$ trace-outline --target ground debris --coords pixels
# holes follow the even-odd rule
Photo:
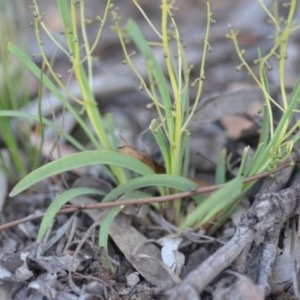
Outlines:
[[[260,251],[260,261],[257,269],[254,283],[258,286],[265,296],[270,293],[270,282],[275,262],[280,231],[284,223],[290,218],[296,214],[299,208],[300,189],[300,185],[294,185],[279,192],[262,194],[257,196],[255,201],[250,209],[241,219],[235,234],[232,239],[202,263],[181,282],[165,293],[169,299],[177,299],[181,300],[188,299],[199,299],[199,294],[225,269],[230,266],[234,261],[240,257],[247,257],[244,252],[249,253],[250,248],[249,245],[258,241],[263,241]]]

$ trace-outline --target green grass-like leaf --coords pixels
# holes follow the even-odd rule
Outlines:
[[[137,189],[148,187],[166,187],[182,191],[186,191],[197,188],[198,186],[196,183],[189,179],[179,176],[175,175],[159,174],[154,174],[150,175],[147,175],[133,179],[132,179],[125,183],[120,185],[107,194],[102,201],[111,201],[117,198],[121,195],[130,191]],[[194,195],[195,201],[200,196]]]
[[[4,111],[0,111],[0,118],[3,117],[8,117],[19,118],[24,119],[29,122],[31,121],[42,122],[42,124],[48,126],[53,129],[57,132],[75,147],[79,150],[85,150],[86,148],[78,141],[69,134],[66,132],[62,131],[62,127],[59,127],[49,120],[45,118],[31,114],[26,112],[9,110],[2,110]]]
[[[189,215],[187,217],[180,226],[180,229],[183,230],[187,228],[196,224],[204,224],[213,218],[217,214],[224,209],[229,206],[233,203],[234,204],[236,200],[238,195],[241,193],[243,184],[242,177],[236,177],[236,178],[227,183],[224,187],[214,193],[204,201]]]
[[[43,180],[61,173],[77,168],[89,166],[98,164],[113,165],[122,167],[133,171],[139,174],[144,175],[148,175],[153,174],[153,171],[146,165],[142,163],[134,158],[127,155],[111,151],[96,150],[92,151],[85,151],[80,153],[72,154],[54,161],[35,170],[23,178],[13,189],[10,194],[11,198],[33,185]]]
[[[74,117],[85,133],[89,138],[92,143],[97,147],[99,146],[99,142],[95,138],[92,132],[86,124],[84,120],[80,115],[77,108],[73,107],[71,102],[69,102],[65,95],[61,92],[57,86],[49,79],[46,74],[42,74],[42,70],[38,68],[26,54],[15,46],[14,44],[10,43],[8,46],[8,50],[17,57],[22,64],[40,80],[42,80],[42,84],[50,90],[53,95],[58,98],[61,102]]]
[[[147,175],[133,179],[132,179],[125,183],[120,185],[114,189],[105,196],[102,201],[110,201],[114,200],[123,194],[129,194],[131,199],[134,190],[149,187],[165,187],[174,189],[182,191],[186,191],[199,187],[196,183],[186,178],[180,176],[163,174],[154,174],[152,175]],[[99,241],[100,247],[104,247],[106,250],[109,233],[110,226],[114,219],[121,210],[120,206],[111,209],[109,213],[104,217],[101,223],[100,231],[99,236]],[[194,198],[196,202],[202,200],[200,195],[196,195],[192,198]],[[139,197],[140,193],[135,196]]]
[[[99,247],[104,248],[107,253],[108,249],[107,247],[108,243],[108,239],[109,235],[110,227],[115,218],[122,209],[122,208],[118,206],[119,207],[114,207],[109,210],[106,215],[102,218],[99,233]],[[137,198],[143,198],[149,196],[149,195],[143,192],[139,191],[130,191],[127,195],[130,199]]]
[[[151,134],[152,133],[163,157],[165,164],[166,169],[167,171],[170,170],[171,159],[170,156],[170,148],[169,143],[161,127],[156,119],[153,119],[150,125]]]
[[[143,56],[146,60],[147,64],[147,69],[151,72],[156,83],[165,109],[167,117],[172,115],[172,102],[169,91],[167,82],[162,70],[153,53],[140,29],[134,21],[130,19],[126,24],[126,28],[127,32]]]
[[[112,223],[115,218],[119,213],[122,210],[121,207],[112,207],[107,213],[102,220],[99,233],[99,246],[104,248],[107,253],[108,249],[107,246],[108,244],[108,240],[110,227]]]
[[[81,187],[79,188],[73,188],[64,192],[55,199],[50,205],[46,211],[41,223],[39,230],[37,239],[40,240],[43,238],[54,219],[56,215],[62,207],[65,204],[75,197],[91,194],[99,195],[103,195],[104,193],[99,190],[91,188],[85,188]]]
[[[215,175],[215,184],[222,184],[226,182],[226,160],[227,152],[226,148],[223,148],[220,153],[218,158]]]

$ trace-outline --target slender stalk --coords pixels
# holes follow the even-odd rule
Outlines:
[[[200,65],[198,85],[196,96],[190,113],[183,126],[182,127],[182,131],[186,130],[191,120],[194,115],[200,101],[203,89],[204,82],[205,78],[205,65],[208,52],[209,44],[209,37],[211,28],[212,18],[212,14],[210,5],[210,1],[206,1],[207,17],[206,28],[204,40],[202,50],[201,64]]]

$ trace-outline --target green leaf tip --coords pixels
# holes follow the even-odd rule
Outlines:
[[[69,155],[49,163],[35,170],[29,174],[24,177],[12,190],[8,196],[13,197],[30,187],[39,182],[43,180],[70,170],[82,167],[85,167],[98,164],[111,165],[119,166],[133,171],[139,174],[144,175],[148,175],[153,174],[153,171],[146,165],[134,158],[130,156],[113,151],[95,150],[86,151]]]

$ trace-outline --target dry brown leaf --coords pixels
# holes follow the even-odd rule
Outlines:
[[[161,174],[165,173],[165,168],[158,164],[153,160],[147,154],[140,152],[136,150],[131,146],[127,144],[124,145],[119,147],[118,146],[118,151],[123,154],[130,156],[136,159],[150,167],[155,173]]]
[[[128,216],[120,215],[111,226],[110,231],[110,235],[118,247],[133,266],[146,280],[160,289],[165,289],[169,288],[180,281],[179,277],[170,269],[164,265],[161,259],[161,253],[158,247],[151,242],[132,226],[128,222]]]

